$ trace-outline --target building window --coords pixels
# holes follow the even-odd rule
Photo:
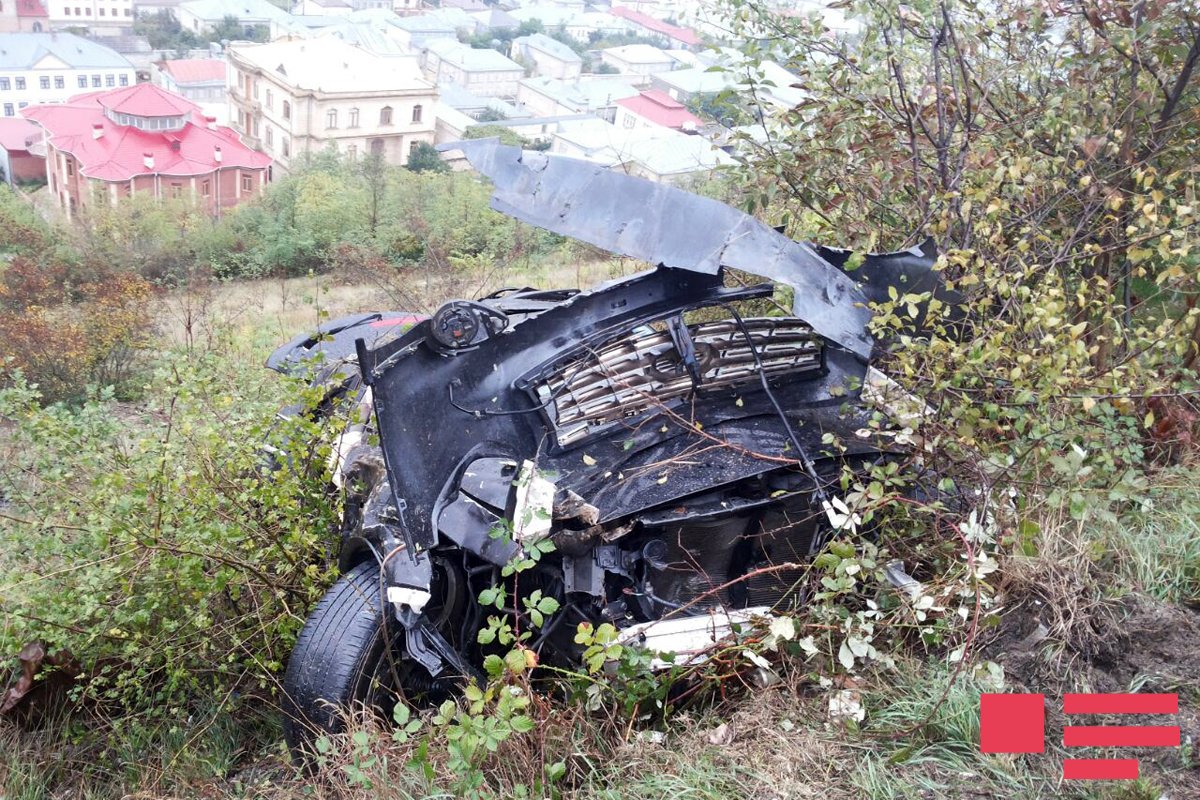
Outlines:
[[[73,177],[74,175],[74,170],[73,161],[68,158],[65,163],[66,163],[66,174],[68,178]]]
[[[285,100],[282,105],[282,114],[284,119],[291,120],[291,106],[290,102]]]
[[[15,80],[15,88],[18,90],[26,90],[26,83],[25,78],[21,77],[17,77]]]
[[[101,88],[101,75],[97,74],[91,75],[91,83],[92,87],[97,88]]]
[[[347,157],[350,161],[355,161],[357,157],[357,145],[348,145],[346,149],[346,153]]]
[[[392,124],[393,109],[389,106],[385,106],[380,112],[379,121],[381,125],[388,125]]]
[[[15,115],[14,107],[12,103],[5,103],[3,107],[4,112],[4,116],[11,117]]]
[[[123,87],[128,85],[128,75],[123,74],[119,76],[119,85]]]
[[[419,142],[415,140],[411,141],[408,150],[410,157],[414,153]]]
[[[81,11],[80,7],[75,7],[74,12],[76,17],[77,16],[81,16]]]
[[[290,157],[290,144],[289,140],[286,136],[282,137],[281,144],[282,155],[285,157]]]
[[[47,91],[50,87],[50,76],[40,76],[39,81],[40,88]]]
[[[249,175],[243,175],[241,178],[241,188],[243,192],[249,192],[253,191],[253,178]]]
[[[86,89],[88,85],[87,75],[79,75],[77,81],[79,89],[80,88]]]
[[[64,7],[63,12],[64,12],[64,16],[70,16],[71,11],[70,7]]]
[[[103,8],[99,8],[98,11],[98,16],[102,16],[101,17],[105,16],[105,9]]]
[[[254,99],[259,99],[259,87],[257,81],[252,81],[252,94]]]
[[[89,7],[85,7],[85,13],[87,16],[91,16],[92,12],[91,8]]]
[[[5,91],[10,90],[11,86],[9,78],[0,78],[0,90]]]
[[[55,88],[58,89],[65,89],[65,80],[63,76],[55,76],[54,80]]]
[[[211,193],[211,184],[210,180],[204,180],[201,185],[201,195],[205,197],[209,197]]]
[[[422,120],[423,111],[423,107],[419,104],[414,106],[412,113],[412,123],[420,123]]]
[[[111,88],[115,86],[115,75],[111,74],[107,74],[105,77],[105,83],[106,87]]]
[[[337,109],[330,109],[327,113],[326,127],[329,129],[337,128]]]
[[[177,199],[182,197],[182,184],[177,182],[173,182],[170,186],[170,194],[171,198]]]
[[[267,126],[266,130],[266,134],[265,138],[267,147],[270,148],[273,146],[273,127]]]
[[[267,110],[273,110],[273,94],[272,90],[268,88],[265,93],[265,103]]]
[[[349,121],[348,126],[352,128],[358,127],[359,123],[359,108],[352,108],[349,112]]]

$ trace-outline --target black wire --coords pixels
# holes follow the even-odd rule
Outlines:
[[[558,396],[551,396],[546,402],[528,409],[518,410],[467,409],[454,401],[454,383],[448,383],[449,404],[456,409],[477,418],[481,418],[489,416],[515,416],[542,411],[547,408],[557,400]]]
[[[798,460],[813,482],[817,498],[823,505],[829,501],[814,463],[804,448],[770,386],[758,350],[744,321],[737,309],[730,304],[721,304],[733,317],[752,354],[764,392],[782,423],[792,445],[796,449]]]

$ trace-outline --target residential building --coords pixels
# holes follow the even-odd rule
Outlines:
[[[610,48],[600,51],[602,62],[616,68],[620,73],[645,76],[675,69],[678,63],[670,54],[663,50],[646,44],[632,44]]]
[[[3,0],[0,4],[0,33],[19,32],[45,32],[48,27],[49,17],[47,9],[41,0]]]
[[[219,101],[225,101],[227,68],[226,61],[219,59],[181,59],[160,61],[155,64],[154,82],[159,85],[196,103]]]
[[[685,134],[663,127],[625,129],[599,120],[582,120],[561,124],[553,137],[551,152],[591,161],[611,168],[659,182],[685,186],[706,179],[714,170],[734,162],[731,157],[702,136]]]
[[[181,27],[196,34],[219,26],[226,18],[232,17],[240,23],[248,34],[261,30],[271,31],[275,25],[288,25],[292,16],[267,0],[189,0],[177,6],[176,15]]]
[[[627,21],[632,24],[636,32],[646,36],[657,36],[667,39],[671,47],[682,49],[693,50],[699,48],[702,43],[701,38],[693,30],[663,22],[648,15],[624,6],[614,6],[610,13]]]
[[[497,8],[492,8],[487,10],[476,12],[469,14],[475,22],[474,34],[479,35],[485,35],[492,32],[511,31],[517,30],[521,23],[507,12]]]
[[[0,118],[0,180],[10,185],[28,181],[45,180],[46,170],[41,131],[36,125],[22,118]]]
[[[147,195],[156,198],[190,198],[214,215],[260,194],[269,178],[270,158],[243,145],[233,131],[204,118],[198,105],[153,84],[145,83],[122,89],[80,95],[63,104],[31,106],[22,113],[44,130],[47,176],[50,193],[71,218],[84,214],[91,205],[120,203],[126,197]]]
[[[122,28],[132,25],[133,11],[133,0],[44,0],[48,14],[49,24],[54,27],[86,27],[89,32],[103,32],[116,33]]]
[[[421,14],[413,16],[398,16],[394,24],[400,28],[409,52],[414,52],[425,49],[431,42],[442,40],[458,42],[458,27],[456,23],[438,15],[430,14]]]
[[[286,171],[298,156],[332,147],[351,158],[378,152],[388,163],[403,164],[416,143],[434,141],[436,89],[420,75],[415,58],[376,55],[332,37],[317,37],[310,39],[282,40],[266,44],[234,44],[228,49],[229,73],[230,119],[246,143],[272,155],[278,168]]]
[[[348,14],[355,10],[354,6],[347,0],[300,0],[292,8],[292,15],[315,16],[340,16]]]
[[[695,97],[702,95],[715,95],[727,89],[734,89],[738,84],[738,79],[733,73],[725,71],[710,72],[705,68],[692,68],[658,73],[651,76],[651,88],[664,92],[672,98],[686,104]]]
[[[634,97],[623,98],[616,101],[617,108],[613,124],[618,127],[628,129],[661,127],[689,133],[696,133],[704,123],[682,104],[661,91],[647,90]]]
[[[176,94],[181,95],[199,105],[205,115],[215,117],[219,123],[226,124],[228,119],[228,105],[226,97],[227,63],[222,59],[184,59],[160,61],[154,65],[153,82]]]
[[[638,90],[625,81],[613,78],[583,78],[573,81],[566,81],[551,78],[537,77],[521,80],[516,99],[528,116],[548,117],[574,114],[591,113],[608,122],[612,122],[615,117],[617,100],[638,95]]]
[[[0,117],[15,117],[21,108],[44,103],[62,102],[81,92],[129,86],[136,82],[135,70],[128,60],[108,48],[73,34],[61,33],[0,33]]]
[[[440,105],[447,106],[476,119],[485,116],[511,118],[522,116],[524,112],[513,104],[497,97],[486,97],[478,95],[457,84],[443,83],[438,88]]]
[[[315,35],[321,37],[334,37],[346,43],[360,48],[379,56],[400,56],[409,57],[411,52],[399,28],[390,25],[361,21],[353,21],[353,14],[343,18],[337,18],[333,24],[321,27],[315,31]],[[394,11],[380,11],[394,16]]]
[[[605,12],[587,12],[572,8],[542,4],[523,7],[509,12],[520,23],[538,20],[546,31],[561,31],[582,43],[588,43],[592,34],[607,35],[631,31],[634,25]]]
[[[177,18],[177,12],[178,6],[185,0],[134,0],[133,7],[133,12],[135,17],[156,14],[162,11],[165,11]]]
[[[132,33],[132,28],[123,28],[123,34],[98,34],[91,31],[86,38],[90,41],[108,48],[119,54],[129,61],[137,73],[137,80],[141,83],[150,79],[154,60],[162,59],[162,54],[153,49],[146,38]]]
[[[512,58],[531,70],[533,76],[542,76],[560,79],[570,79],[578,77],[582,71],[583,59],[575,50],[558,40],[541,33],[536,33],[532,35],[514,38],[510,52]]]
[[[463,87],[474,94],[486,97],[516,97],[519,83],[524,76],[524,67],[491,48],[477,49],[456,41],[437,40],[428,43],[424,56],[424,68],[426,76],[437,84],[452,83]]]

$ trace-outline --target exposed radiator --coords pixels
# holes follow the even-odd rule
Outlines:
[[[653,406],[691,393],[694,383],[667,331],[644,327],[560,366],[533,382],[530,387],[540,405],[546,407],[561,447],[582,441],[621,420],[636,416]],[[737,324],[730,319],[688,326],[697,359],[700,392],[758,381],[754,356]],[[822,368],[822,342],[805,322],[796,318],[751,318],[744,321],[767,377],[816,371]]]

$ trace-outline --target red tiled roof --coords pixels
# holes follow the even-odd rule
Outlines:
[[[49,16],[45,5],[39,0],[16,0],[16,9],[18,18],[46,18]]]
[[[700,37],[690,29],[677,26],[658,20],[645,14],[623,6],[612,7],[610,13],[615,16],[623,18],[689,46],[699,45],[701,41]]]
[[[678,130],[699,128],[703,122],[687,110],[685,106],[665,93],[658,90],[646,90],[635,96],[616,100],[616,104],[659,125]]]
[[[177,60],[168,60],[160,62],[160,67],[172,77],[179,84],[199,83],[219,81],[224,82],[226,78],[226,65],[223,60],[215,59],[179,59]]]
[[[125,181],[138,175],[153,174],[183,176],[207,174],[219,167],[263,169],[270,165],[271,157],[246,147],[228,127],[207,126],[198,106],[159,87],[142,83],[137,87],[77,96],[62,104],[31,106],[20,112],[46,129],[52,146],[73,156],[79,163],[83,176],[109,181]],[[105,116],[105,108],[142,116],[186,116],[183,129],[171,131],[147,131],[116,124]],[[146,169],[143,157],[148,153],[154,158],[154,169]],[[92,134],[95,125],[100,125],[101,135],[98,139]],[[216,147],[221,147],[221,162],[215,159]]]
[[[0,118],[0,148],[10,152],[27,150],[28,142],[31,137],[40,137],[39,130],[32,122],[18,118]]]
[[[133,86],[95,95],[98,103],[103,107],[112,111],[139,116],[178,116],[200,111],[199,107],[185,98],[149,83],[142,83]]]

